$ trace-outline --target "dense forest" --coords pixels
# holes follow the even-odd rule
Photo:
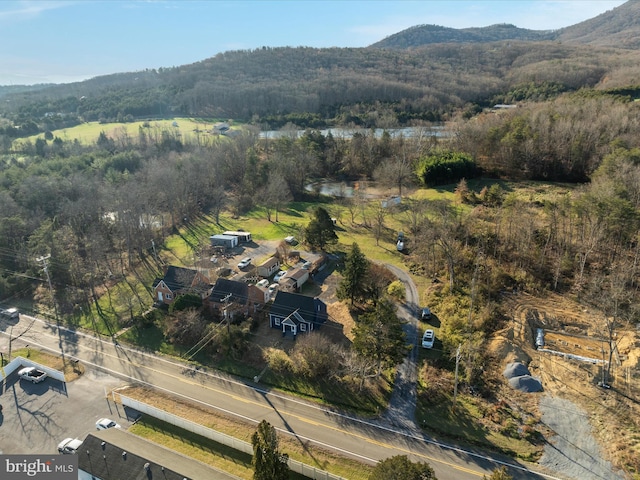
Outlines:
[[[314,178],[373,179],[400,191],[408,185],[454,183],[474,175],[512,180],[543,180],[585,184],[554,204],[531,204],[508,196],[468,191],[460,198],[485,207],[474,211],[481,223],[447,215],[415,217],[408,231],[418,236],[422,223],[445,222],[428,232],[451,232],[461,255],[473,237],[503,265],[495,271],[509,271],[517,264],[527,280],[541,288],[567,289],[582,286],[590,267],[605,273],[614,262],[635,262],[639,198],[637,186],[640,127],[636,102],[581,92],[498,112],[489,111],[469,117],[462,110],[450,124],[452,137],[392,137],[387,133],[378,138],[366,128],[348,140],[310,130],[300,137],[288,136],[264,142],[250,128],[234,139],[222,137],[209,147],[179,137],[171,130],[158,132],[141,126],[138,137],[100,135],[95,145],[86,146],[57,138],[24,144],[22,151],[7,152],[1,157],[0,190],[3,208],[0,212],[0,265],[0,289],[3,297],[29,294],[39,266],[32,260],[45,253],[53,254],[52,274],[60,302],[69,308],[91,296],[91,290],[118,271],[148,256],[152,239],[160,244],[186,218],[206,212],[217,216],[225,209],[240,214],[257,207],[275,211],[292,199],[305,199],[305,185]],[[464,174],[425,177],[424,162],[460,156],[465,160]],[[477,238],[477,226],[503,223],[511,225],[482,233],[483,238]],[[446,258],[453,254],[436,249],[423,259]],[[420,244],[437,246],[437,237]],[[416,205],[415,216],[424,208]]]
[[[628,97],[638,94],[636,79],[638,51],[601,49],[544,42],[497,42],[485,44],[436,44],[410,50],[363,49],[265,48],[252,51],[227,52],[194,64],[179,67],[100,77],[80,83],[50,87],[37,91],[6,95],[0,111],[5,120],[0,126],[0,135],[13,137],[33,134],[34,122],[41,132],[85,121],[130,121],[136,119],[171,117],[175,115],[250,121],[260,127],[278,128],[289,122],[304,128],[316,128],[328,125],[351,125],[386,128],[426,121],[441,122],[461,107],[474,112],[498,103],[552,98],[560,93],[593,87],[605,93],[624,86]]]

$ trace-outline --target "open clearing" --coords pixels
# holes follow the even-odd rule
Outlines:
[[[545,347],[564,353],[602,359],[602,348],[608,358],[608,344],[601,341],[602,313],[588,309],[568,298],[553,293],[541,298],[521,293],[507,296],[505,303],[506,309],[512,316],[510,324],[490,341],[489,348],[494,357],[502,360],[501,369],[508,363],[518,361],[527,364],[532,375],[541,379],[545,392],[532,396],[542,402],[546,398],[570,401],[586,413],[582,415],[568,415],[557,417],[567,423],[553,425],[547,424],[559,438],[578,432],[590,431],[596,438],[606,458],[615,464],[637,469],[640,456],[640,439],[637,434],[640,411],[640,364],[638,356],[640,341],[637,331],[631,328],[617,333],[617,347],[614,351],[610,377],[607,382],[613,388],[605,389],[598,386],[603,374],[601,365],[594,362],[582,361],[556,354],[537,350],[535,346],[536,328],[545,328]],[[576,419],[581,419],[586,425],[576,425]],[[578,475],[570,475],[574,478],[585,478]],[[553,442],[554,436],[546,439]],[[613,473],[607,478],[614,478]]]

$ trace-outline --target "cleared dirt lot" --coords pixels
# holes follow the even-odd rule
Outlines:
[[[563,439],[572,439],[576,445],[583,445],[589,431],[598,442],[602,455],[619,467],[623,465],[640,467],[640,440],[636,435],[640,413],[640,337],[633,328],[618,331],[616,348],[613,356],[611,378],[606,382],[612,385],[612,389],[603,389],[597,385],[602,379],[602,366],[588,361],[580,361],[535,349],[536,328],[544,328],[546,347],[563,353],[601,359],[603,347],[608,358],[608,345],[601,341],[602,313],[588,309],[568,298],[553,294],[538,298],[521,293],[504,298],[511,320],[506,328],[496,334],[490,343],[490,350],[495,358],[501,359],[502,364],[495,367],[502,369],[507,362],[519,361],[528,365],[532,375],[541,379],[544,393],[529,397],[532,404],[526,408],[539,408],[544,411],[542,400],[546,406],[554,399],[573,402],[583,415],[558,415],[551,421],[542,416],[542,420],[556,435],[547,438],[550,446]],[[593,458],[599,457],[593,447],[576,449],[578,453],[589,452]],[[583,460],[573,459],[572,465],[588,465],[591,460],[587,455]],[[583,471],[570,478],[590,478]],[[617,478],[611,470],[606,476],[597,478]],[[569,454],[563,451],[565,457]]]
[[[35,385],[20,379],[16,374],[10,375],[3,384],[0,393],[0,403],[4,407],[0,416],[0,454],[31,454],[56,453],[58,443],[65,438],[74,437],[83,440],[87,434],[95,430],[95,421],[102,417],[113,418],[125,428],[130,425],[121,406],[106,400],[105,393],[122,384],[120,380],[105,374],[88,369],[79,379],[67,384],[48,378],[43,382]]]

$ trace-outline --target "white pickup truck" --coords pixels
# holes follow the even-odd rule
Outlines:
[[[36,367],[25,367],[18,371],[18,374],[22,380],[23,379],[27,380],[33,383],[39,383],[43,381],[47,378],[47,374],[43,371],[35,368]]]

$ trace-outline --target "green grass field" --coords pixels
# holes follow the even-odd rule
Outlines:
[[[58,137],[67,143],[76,140],[81,144],[86,145],[94,144],[102,132],[114,140],[127,137],[131,138],[135,141],[138,137],[140,126],[150,135],[160,135],[162,131],[175,131],[184,139],[197,143],[198,137],[204,145],[214,141],[219,137],[209,133],[218,120],[207,120],[179,117],[179,118],[156,120],[144,120],[128,123],[111,123],[89,122],[69,128],[52,131],[54,137]],[[44,139],[44,134],[40,133],[23,139],[14,140],[13,150],[18,150],[21,142],[29,141],[33,143],[39,138]],[[236,126],[231,129],[240,128]],[[148,123],[148,127],[143,126]]]

